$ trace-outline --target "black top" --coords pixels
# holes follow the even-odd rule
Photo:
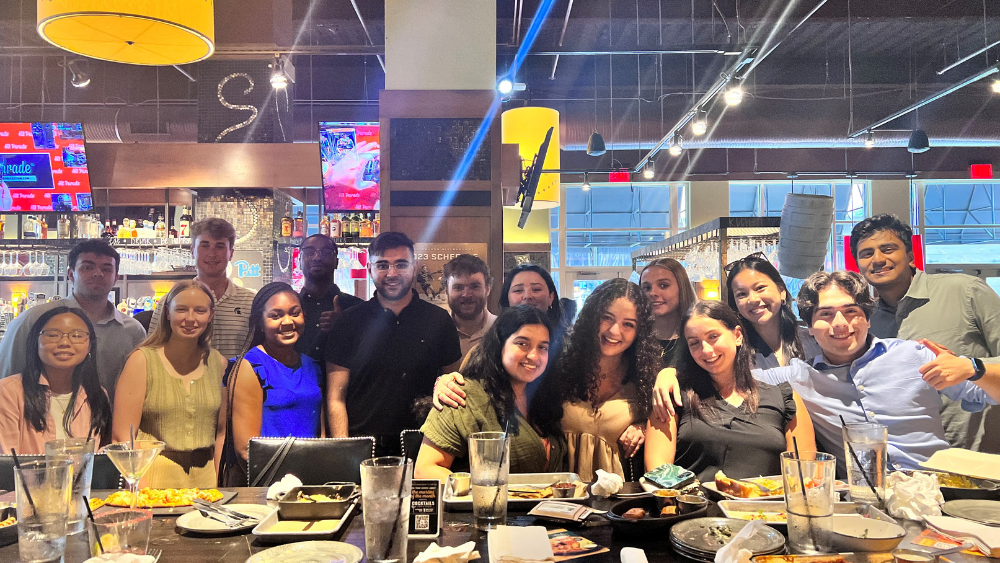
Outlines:
[[[333,284],[325,295],[319,296],[307,294],[304,289],[299,295],[300,301],[305,318],[305,329],[303,334],[296,343],[296,350],[309,356],[318,363],[322,372],[326,373],[325,354],[326,342],[328,333],[320,330],[319,320],[323,312],[334,310],[334,297],[339,296],[338,303],[342,311],[359,304],[364,303],[364,300],[349,294],[343,293],[337,285]],[[325,375],[322,379],[325,388]]]
[[[330,333],[326,350],[326,361],[351,370],[346,396],[350,436],[369,436],[398,435],[404,429],[418,429],[419,424],[413,412],[414,400],[432,394],[434,382],[442,368],[459,361],[462,356],[457,329],[450,315],[444,309],[420,299],[414,290],[411,302],[397,316],[390,310],[382,307],[377,297],[349,309],[339,316]]]
[[[663,367],[676,367],[678,359],[680,338],[679,337],[674,339],[660,340],[659,341],[663,349],[663,353],[662,357],[663,361]]]
[[[746,414],[745,405],[734,407],[718,396],[706,401],[717,409],[707,415],[712,422],[703,421],[686,402],[678,412],[677,448],[674,463],[690,470],[703,482],[713,481],[716,471],[723,470],[728,477],[747,478],[780,474],[779,454],[786,450],[785,428],[794,417],[796,409],[791,386],[786,382],[776,386],[758,382],[759,403],[756,414]]]

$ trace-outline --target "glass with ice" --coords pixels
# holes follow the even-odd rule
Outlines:
[[[404,457],[380,457],[363,461],[360,466],[365,534],[366,554],[368,561],[372,563],[405,563],[406,559],[409,521],[412,462]]]
[[[510,443],[509,436],[503,432],[482,432],[472,434],[469,438],[469,457],[474,520],[477,528],[481,530],[493,529],[506,523],[507,504],[509,465],[509,453]]]
[[[864,422],[860,423],[847,423],[842,429],[848,480],[852,502],[867,504],[883,509],[885,504],[878,499],[885,499],[885,484],[887,465],[887,427],[878,423]],[[878,496],[872,490],[873,485]],[[851,449],[858,460],[852,455]]]
[[[836,462],[834,456],[823,453],[805,451],[796,456],[795,452],[784,452],[780,455],[788,524],[789,549],[794,554],[810,554],[828,553],[831,549],[830,532],[834,507],[834,489]]]
[[[93,439],[75,438],[59,439],[45,443],[45,454],[47,459],[58,459],[64,456],[71,460],[73,465],[73,476],[71,488],[71,502],[67,527],[67,535],[73,535],[84,531],[84,523],[87,513],[83,498],[90,496],[95,446]]]
[[[70,508],[71,486],[74,466],[69,458],[64,458],[24,463],[14,470],[17,508],[17,523],[20,558],[25,563],[60,560],[65,552],[67,522]]]

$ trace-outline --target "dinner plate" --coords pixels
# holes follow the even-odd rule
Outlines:
[[[733,500],[784,500],[784,494],[771,495],[751,498],[744,498],[735,496],[718,490],[714,481],[701,482],[701,486],[707,493],[712,500],[720,500],[724,499]],[[849,485],[843,481],[837,480],[834,484],[834,491],[840,492],[849,490]],[[782,482],[782,475],[775,476],[765,476],[761,478],[775,480],[780,483]],[[757,478],[750,478],[751,481]]]
[[[257,521],[248,521],[237,527],[230,527],[222,522],[202,515],[199,511],[195,510],[186,513],[177,518],[176,526],[186,531],[207,535],[221,535],[245,531],[251,529],[272,512],[273,508],[264,505],[246,504],[232,504],[225,507],[245,515],[256,517]]]
[[[759,501],[755,499],[744,499],[742,500],[727,500],[719,501],[718,505],[726,517],[736,519],[749,521],[754,519],[765,520],[766,524],[772,526],[787,526],[786,504],[782,502],[770,501]],[[836,502],[834,506],[834,514],[847,515],[856,515],[854,502]]]
[[[247,559],[245,563],[295,563],[343,560],[344,563],[359,563],[364,556],[360,548],[347,543],[331,541],[306,541],[273,547],[260,552]]]
[[[989,525],[1000,525],[1000,501],[968,499],[946,501],[942,506],[942,511],[949,516],[965,519]]]
[[[535,473],[509,474],[508,488],[517,486],[536,487],[545,488],[557,482],[573,482],[580,483],[574,496],[569,498],[561,498],[549,497],[542,499],[516,498],[508,495],[508,505],[517,506],[527,510],[543,500],[562,502],[581,502],[590,498],[589,487],[582,483],[579,475],[575,473],[566,472],[562,473]],[[445,504],[449,509],[458,510],[472,510],[472,499],[471,492],[465,495],[459,496],[455,495],[451,485],[453,480],[449,479],[446,483],[443,498]]]
[[[341,530],[359,504],[359,500],[355,499],[341,518],[315,521],[281,520],[278,508],[274,509],[253,528],[253,534],[262,541],[271,543],[284,542],[299,542],[309,540],[328,540]],[[289,522],[287,525],[282,522]]]
[[[678,546],[687,551],[706,554],[714,554],[750,522],[729,518],[705,517],[679,522],[670,529],[670,538]],[[785,537],[773,528],[765,525],[759,533],[751,538],[742,546],[755,554],[772,553],[783,548],[785,544]],[[730,533],[729,539],[719,538],[711,534],[711,528],[728,526]]]

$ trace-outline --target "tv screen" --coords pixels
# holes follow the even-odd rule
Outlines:
[[[0,212],[58,212],[89,211],[93,209],[82,123],[37,123],[0,123]]]
[[[379,210],[380,192],[380,143],[378,123],[319,122],[319,136],[325,208],[328,212],[347,211]]]

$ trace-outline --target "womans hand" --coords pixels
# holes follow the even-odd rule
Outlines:
[[[465,400],[466,394],[461,388],[465,383],[464,377],[458,371],[440,376],[436,381],[433,392],[433,405],[438,411],[442,411],[445,405],[453,408],[457,408],[465,406]]]
[[[645,424],[634,424],[625,429],[619,439],[619,443],[623,449],[627,458],[632,458],[643,444],[645,440]]]
[[[675,416],[674,403],[678,406],[682,406],[682,398],[679,384],[676,375],[676,368],[665,368],[658,373],[654,386],[653,393],[653,415],[662,423],[667,422],[670,418]]]

